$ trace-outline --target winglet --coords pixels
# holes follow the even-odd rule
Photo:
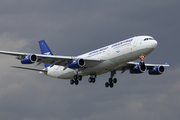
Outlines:
[[[165,65],[169,65],[167,60],[165,64]]]

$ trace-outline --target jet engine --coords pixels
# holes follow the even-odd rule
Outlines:
[[[138,65],[134,66],[134,67],[130,69],[130,73],[133,74],[139,74],[145,72],[146,68],[146,66],[143,66]]]
[[[22,64],[31,64],[37,61],[37,56],[35,54],[32,54],[25,56],[21,61]]]
[[[153,67],[153,68],[149,70],[149,74],[152,75],[159,75],[163,73],[165,69],[163,66],[157,66]]]
[[[74,60],[70,63],[68,65],[69,68],[80,68],[84,66],[85,64],[85,63],[84,59],[76,59]]]

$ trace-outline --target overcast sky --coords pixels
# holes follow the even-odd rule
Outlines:
[[[180,64],[179,60],[180,30],[180,0],[148,0],[150,1],[141,0],[75,0],[0,0],[0,50],[14,51],[32,53],[40,53],[38,41],[44,39],[52,50],[55,55],[66,55],[75,56],[134,36],[143,35],[149,35],[154,37],[158,42],[157,48],[146,58],[145,62],[150,63],[164,63],[168,60],[171,67],[166,68],[164,74],[157,76],[151,76],[146,73],[139,75],[131,75],[128,70],[123,74],[117,72],[116,76],[118,80],[113,89],[105,88],[104,84],[108,80],[110,73],[98,76],[95,84],[89,84],[85,76],[78,86],[71,86],[68,80],[57,79],[41,75],[36,72],[16,69],[9,67],[15,65],[23,66],[13,56],[0,55],[0,119],[3,120],[90,120],[115,120],[119,119],[124,120],[180,120]],[[23,67],[28,67],[43,68],[43,65],[38,66],[34,65],[26,66]]]

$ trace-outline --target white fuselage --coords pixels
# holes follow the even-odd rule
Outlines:
[[[116,43],[87,53],[76,57],[77,58],[96,58],[103,59],[103,62],[100,63],[95,66],[86,68],[84,69],[79,69],[78,71],[78,75],[84,76],[91,75],[98,75],[106,73],[111,71],[114,70],[122,65],[126,64],[127,62],[132,61],[138,59],[142,55],[147,55],[153,51],[156,47],[157,45],[157,41],[153,39],[151,40],[144,40],[147,38],[153,38],[149,36],[138,36],[136,37],[130,38]],[[48,71],[46,75],[57,78],[64,79],[72,79],[74,75],[75,75],[77,71],[73,69],[68,68],[66,69],[65,70],[63,66],[54,65],[53,67],[48,67],[47,70]]]

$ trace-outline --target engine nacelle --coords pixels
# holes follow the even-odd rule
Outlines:
[[[149,74],[152,75],[159,75],[163,73],[165,69],[163,66],[157,66],[153,67],[153,68],[149,70]]]
[[[74,60],[70,63],[69,63],[68,67],[71,68],[80,68],[84,66],[85,65],[85,61],[82,59],[76,59]]]
[[[143,66],[138,65],[134,66],[134,67],[130,69],[130,73],[133,74],[139,74],[145,72],[146,68],[146,66]]]
[[[37,61],[37,56],[35,54],[32,54],[25,56],[21,61],[22,64],[31,64]]]

